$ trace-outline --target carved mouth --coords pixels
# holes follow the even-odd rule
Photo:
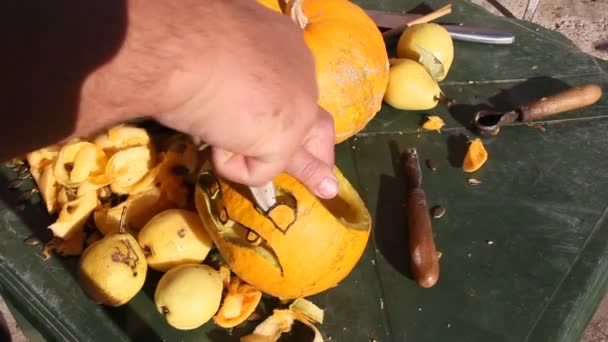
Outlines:
[[[219,181],[213,174],[211,170],[206,170],[201,173],[199,177],[199,186],[203,191],[206,207],[217,231],[226,242],[235,246],[248,249],[255,253],[265,260],[283,276],[284,272],[283,268],[276,253],[266,240],[252,228],[245,225],[231,218],[223,202],[223,197]],[[295,221],[295,215],[293,221],[281,229],[275,222],[271,220],[275,226],[284,233]],[[277,199],[279,202],[280,195]]]

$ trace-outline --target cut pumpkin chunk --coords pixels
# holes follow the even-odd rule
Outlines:
[[[472,172],[476,171],[481,168],[488,158],[488,154],[480,138],[477,138],[472,141],[467,150],[463,163],[463,170],[466,172]]]
[[[95,192],[90,192],[81,197],[77,198],[65,204],[60,211],[58,219],[48,227],[52,230],[53,235],[67,240],[75,233],[79,230],[82,230],[89,216],[98,205],[99,201]]]
[[[113,127],[109,129],[104,133],[97,136],[93,141],[98,146],[106,152],[110,156],[123,149],[139,146],[149,146],[151,139],[148,133],[145,129],[125,124]]]
[[[54,167],[54,175],[58,183],[66,187],[77,187],[91,177],[102,177],[108,160],[106,155],[100,148],[93,144],[88,142],[76,142],[70,144],[64,145],[61,149]]]
[[[427,130],[440,130],[445,124],[442,118],[438,116],[428,116],[427,119],[421,127]]]
[[[242,342],[262,342],[278,341],[282,334],[290,332],[296,320],[304,324],[313,330],[314,334],[313,342],[324,342],[323,338],[320,332],[306,316],[297,311],[286,309],[275,309],[272,315],[270,316],[257,326],[252,334],[244,336],[239,340]]]
[[[106,175],[110,180],[110,186],[112,191],[119,194],[128,194],[132,186],[142,179],[148,173],[151,168],[152,162],[152,155],[150,149],[145,146],[137,146],[125,149],[115,153],[110,159],[107,164],[106,171]]]
[[[96,210],[93,214],[94,222],[97,228],[102,234],[106,235],[110,233],[119,231],[121,215],[124,207],[127,207],[125,215],[125,224],[128,232],[137,232],[155,215],[171,207],[171,203],[164,197],[159,188],[151,188],[149,190],[129,196],[127,200],[111,208],[104,208]]]
[[[57,199],[59,188],[59,186],[55,179],[53,169],[55,164],[51,163],[47,163],[43,168],[40,177],[36,181],[47,210],[49,214],[54,213],[60,206]]]
[[[223,301],[220,308],[217,313],[213,318],[216,324],[224,328],[232,328],[242,323],[255,311],[262,297],[262,293],[249,284],[242,282],[238,277],[233,276],[230,281],[227,292],[224,297]]]

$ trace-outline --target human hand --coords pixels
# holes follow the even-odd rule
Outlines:
[[[218,174],[233,181],[249,185],[260,185],[282,172],[287,172],[298,179],[319,197],[330,198],[336,196],[338,185],[332,170],[334,163],[334,129],[332,116],[317,105],[318,96],[313,57],[304,42],[302,33],[288,17],[279,15],[254,2],[255,1],[224,1],[214,7],[215,34],[204,37],[188,36],[187,44],[179,70],[174,76],[165,96],[174,101],[155,117],[161,123],[201,139],[212,146],[212,161]],[[209,41],[197,44],[196,39],[210,39],[215,53],[200,50],[209,48]]]

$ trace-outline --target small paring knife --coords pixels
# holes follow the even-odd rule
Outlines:
[[[259,187],[249,186],[249,188],[256,203],[259,208],[266,212],[276,204],[276,196],[275,189],[274,185],[272,181],[270,181]]]
[[[453,39],[463,41],[487,44],[492,44],[505,45],[512,44],[516,37],[511,33],[495,29],[489,28],[469,26],[439,24],[448,31]],[[395,29],[401,27],[406,23],[421,17],[422,15],[406,13],[391,12],[378,10],[364,10],[374,21],[378,27],[390,29]],[[401,30],[393,30],[388,36],[400,34]],[[385,39],[387,36],[385,33]]]

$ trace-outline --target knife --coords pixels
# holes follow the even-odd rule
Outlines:
[[[251,186],[249,188],[254,199],[258,207],[262,209],[265,213],[276,204],[276,196],[275,189],[274,185],[272,181],[266,183],[259,187]]]
[[[512,33],[490,28],[472,26],[440,24],[450,33],[451,37],[455,40],[488,44],[501,44],[499,45],[512,44],[516,38]],[[378,10],[364,10],[374,21],[378,27],[391,29],[383,33],[384,37],[400,34],[406,26],[406,23],[422,16],[417,14],[393,12]]]

